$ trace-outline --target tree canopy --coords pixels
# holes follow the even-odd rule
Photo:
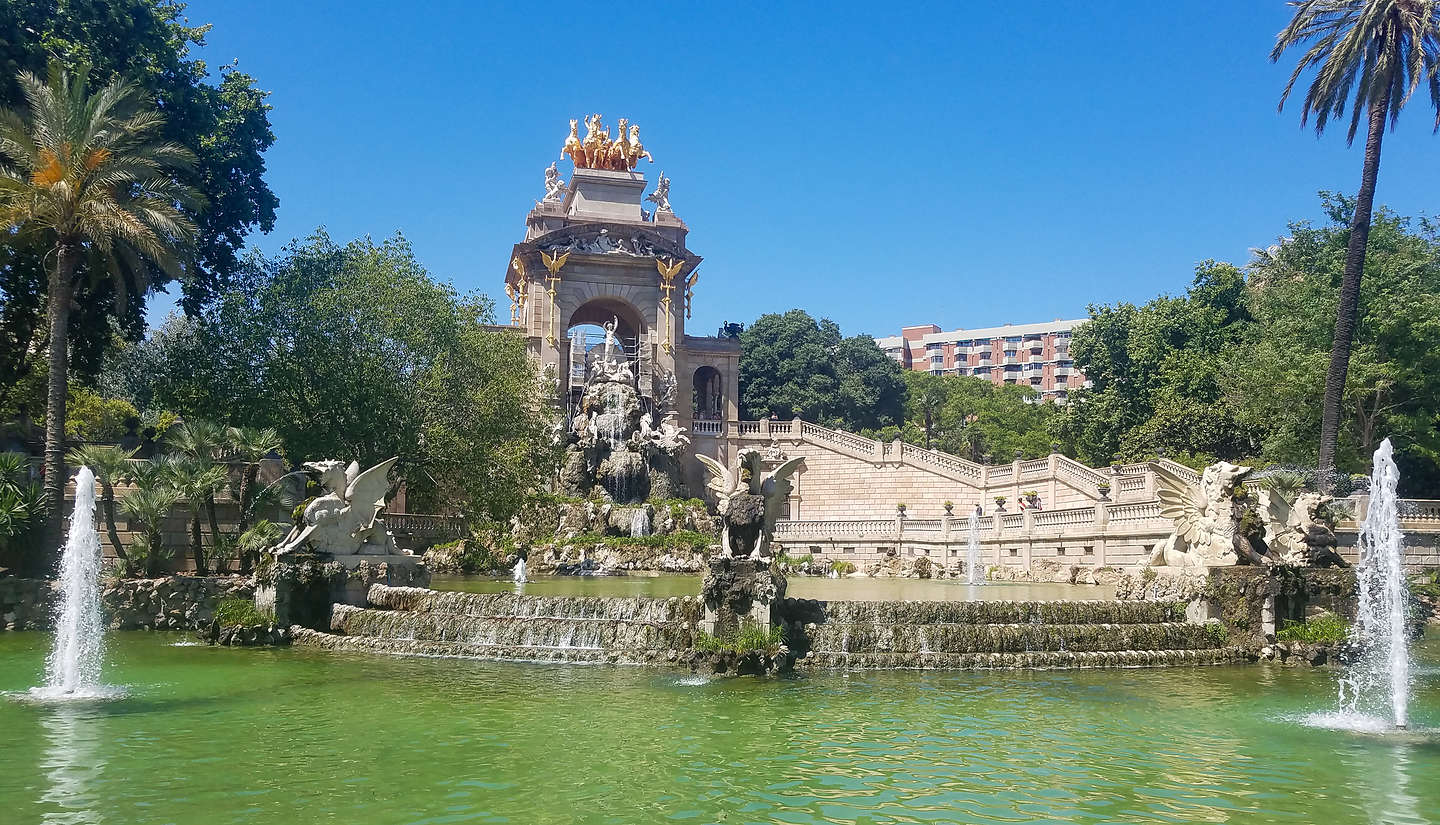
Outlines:
[[[493,303],[481,294],[460,294],[431,278],[399,234],[377,245],[366,238],[339,247],[323,231],[271,258],[251,256],[233,288],[196,318],[173,317],[144,342],[129,346],[104,376],[105,390],[145,409],[163,408],[236,426],[275,428],[292,460],[339,458],[370,464],[395,456],[414,506],[433,507],[487,519],[507,519],[550,466],[549,416],[539,378],[520,337],[492,328]]]
[[[1049,454],[1051,442],[1049,423],[1056,413],[1056,406],[1042,401],[1040,395],[1030,387],[1007,384],[996,385],[987,379],[965,376],[937,375],[916,371],[906,371],[903,376],[907,391],[904,425],[865,432],[867,436],[888,439],[898,438],[921,447],[938,449],[979,462],[1004,463],[1019,457],[1034,458]]]
[[[817,320],[801,309],[762,316],[741,333],[740,404],[742,417],[753,419],[774,415],[780,418],[800,417],[813,422],[857,431],[901,424],[904,419],[905,388],[901,367],[883,353],[867,335],[843,337],[838,325],[827,319]]]
[[[197,229],[193,266],[182,281],[184,307],[194,312],[226,289],[238,266],[246,236],[254,230],[270,231],[279,201],[266,183],[264,154],[275,141],[269,122],[268,93],[256,87],[256,80],[231,64],[214,69],[189,53],[203,43],[210,26],[188,24],[184,4],[159,0],[11,0],[0,5],[0,106],[17,109],[25,106],[17,76],[24,70],[43,76],[52,60],[72,72],[85,72],[95,89],[117,79],[137,85],[166,116],[160,138],[189,149],[196,155],[194,169],[181,179],[204,195],[203,203],[185,209]],[[30,398],[36,385],[27,380],[42,361],[45,342],[45,246],[11,241],[0,250],[0,417]],[[93,377],[101,367],[102,355],[117,329],[134,340],[144,332],[144,293],[130,291],[116,313],[111,282],[96,278],[78,287],[71,366],[80,377]],[[164,284],[168,276],[157,272],[152,285]]]

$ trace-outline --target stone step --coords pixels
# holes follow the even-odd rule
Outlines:
[[[689,625],[676,622],[501,616],[470,616],[447,613],[416,612],[362,608],[337,604],[332,607],[330,630],[347,636],[496,646],[559,648],[592,648],[602,650],[642,651],[687,648],[692,644],[693,634]]]
[[[1138,624],[968,624],[946,623],[922,625],[828,624],[817,626],[810,631],[811,649],[831,654],[858,653],[937,653],[970,654],[1045,652],[1095,652],[1215,649],[1223,645],[1223,640],[1210,626],[1171,622]]]
[[[680,661],[681,652],[672,650],[636,650],[616,651],[579,647],[518,646],[479,644],[467,642],[349,636],[322,632],[297,627],[292,629],[292,645],[344,652],[378,653],[402,656],[446,657],[501,661],[582,664],[659,664]]]
[[[1086,601],[970,601],[933,602],[861,601],[821,601],[801,599],[785,599],[781,605],[782,614],[802,622],[917,625],[950,623],[961,624],[1145,624],[1184,621],[1186,603],[1147,601],[1124,602],[1108,600]]]
[[[894,669],[1044,669],[1123,667],[1146,667],[1229,664],[1245,661],[1248,656],[1238,648],[1225,647],[1205,650],[1165,650],[1084,652],[1062,651],[1007,653],[876,653],[854,654],[815,652],[797,661],[796,669],[800,671]]]
[[[514,593],[473,593],[458,591],[437,591],[424,588],[398,587],[376,584],[367,592],[367,601],[372,607],[390,610],[478,617],[554,618],[651,622],[698,621],[705,609],[698,597],[647,598],[640,597],[532,596]]]

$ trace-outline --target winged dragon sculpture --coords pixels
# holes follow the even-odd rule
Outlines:
[[[334,555],[377,554],[399,554],[392,536],[377,516],[385,506],[389,486],[388,473],[399,457],[393,457],[362,472],[358,463],[353,461],[347,466],[336,460],[307,462],[302,466],[314,475],[325,492],[306,505],[301,522],[295,524],[276,550],[278,556],[308,547],[316,551]]]
[[[1270,564],[1272,560],[1256,551],[1242,533],[1240,523],[1245,507],[1237,494],[1243,481],[1254,469],[1221,461],[1204,468],[1198,489],[1162,468],[1156,467],[1157,496],[1162,514],[1174,521],[1175,531],[1153,551],[1148,564],[1198,568],[1244,564]]]
[[[704,455],[696,456],[708,472],[707,488],[715,494],[722,523],[721,543],[733,556],[762,558],[769,555],[776,522],[793,487],[790,477],[803,465],[804,456],[786,460],[766,472],[763,454],[754,448],[741,452],[733,470]]]

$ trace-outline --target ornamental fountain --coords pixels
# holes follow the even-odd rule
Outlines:
[[[77,473],[74,506],[60,568],[61,600],[55,611],[55,633],[52,650],[46,662],[46,684],[32,689],[29,696],[45,701],[104,698],[110,694],[100,683],[103,654],[103,629],[100,590],[101,545],[94,519],[96,497],[94,472],[82,466]]]

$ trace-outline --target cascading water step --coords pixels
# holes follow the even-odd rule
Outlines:
[[[1220,641],[1207,626],[1173,622],[1160,623],[1098,624],[965,624],[957,623],[876,625],[872,624],[828,624],[817,626],[810,634],[813,650],[836,654],[873,652],[888,653],[985,653],[1158,651],[1171,650],[1204,650],[1219,647]]]
[[[653,622],[642,620],[534,617],[524,616],[475,616],[463,614],[386,610],[335,605],[332,610],[330,630],[344,635],[389,639],[461,643],[488,646],[567,649],[581,648],[634,651],[687,648],[693,643],[689,626],[679,622]]]
[[[796,662],[795,669],[803,671],[838,669],[856,670],[883,669],[1039,669],[1208,665],[1228,664],[1245,660],[1248,654],[1239,648],[1225,647],[1210,649],[1071,652],[1061,651],[994,653],[879,652],[861,653],[842,653],[814,651]]]

